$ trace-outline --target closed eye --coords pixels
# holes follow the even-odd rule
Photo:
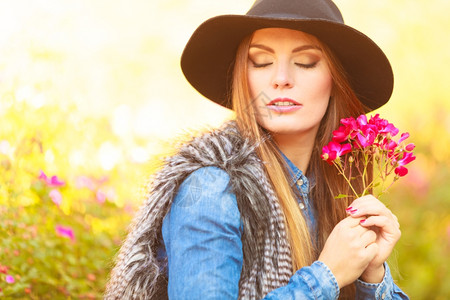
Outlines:
[[[258,64],[252,61],[253,65],[253,67],[258,68],[263,68],[272,64],[273,63],[268,63]]]
[[[249,59],[251,62],[254,68],[263,68],[271,65],[272,64],[271,62],[267,63],[257,64],[253,59]]]
[[[295,65],[299,66],[299,67],[307,69],[314,68],[317,64],[319,62],[316,62],[309,64],[295,63]]]

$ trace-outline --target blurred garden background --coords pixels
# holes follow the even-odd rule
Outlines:
[[[179,69],[179,57],[190,35],[203,20],[218,14],[246,13],[253,0],[206,1],[198,0],[0,0],[0,299],[97,299],[101,297],[113,259],[132,217],[142,200],[140,190],[162,157],[172,152],[174,142],[208,126],[217,126],[233,114],[205,99],[189,86]],[[395,75],[395,88],[391,102],[377,111],[403,131],[409,131],[416,146],[417,159],[411,165],[409,174],[391,189],[383,199],[399,218],[403,234],[391,263],[396,281],[413,299],[450,299],[450,88],[448,72],[450,65],[450,0],[382,0],[374,1],[336,0],[347,23],[359,29],[374,39],[391,59]]]

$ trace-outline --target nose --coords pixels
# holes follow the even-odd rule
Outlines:
[[[272,84],[275,89],[280,89],[291,88],[293,85],[293,80],[292,75],[289,68],[289,63],[279,62],[276,66],[273,76],[272,80]]]

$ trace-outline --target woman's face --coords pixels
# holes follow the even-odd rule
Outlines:
[[[279,28],[266,28],[255,31],[251,41],[248,56],[248,83],[253,105],[257,114],[257,122],[264,128],[273,133],[276,138],[277,134],[315,137],[321,121],[327,109],[332,87],[332,80],[328,64],[315,38],[305,33],[294,30]]]

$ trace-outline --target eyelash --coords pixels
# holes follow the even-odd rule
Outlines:
[[[257,68],[261,68],[271,65],[272,63],[261,64],[257,64],[253,62],[253,67]]]
[[[316,62],[309,64],[304,64],[296,63],[294,64],[302,68],[309,69],[314,68],[317,64],[317,62]],[[263,68],[272,64],[272,63],[261,64],[257,64],[253,62],[252,61],[254,69],[255,68]]]
[[[310,64],[304,64],[296,63],[294,64],[302,68],[309,69],[314,68],[317,64],[319,62],[315,62]]]

